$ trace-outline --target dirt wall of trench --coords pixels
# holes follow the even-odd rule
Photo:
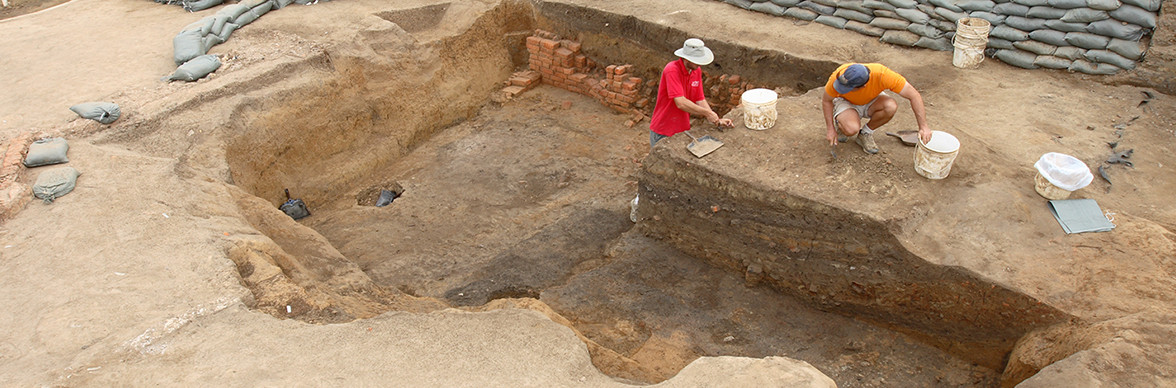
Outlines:
[[[651,153],[640,176],[639,222],[647,234],[664,240],[690,255],[702,258],[711,264],[744,275],[749,285],[762,284],[795,296],[820,309],[862,318],[903,331],[968,360],[999,370],[1018,339],[1030,331],[1073,319],[1067,314],[1020,293],[988,281],[963,268],[935,265],[906,250],[884,223],[846,210],[804,198],[782,190],[755,186],[728,176],[717,174],[660,146]]]

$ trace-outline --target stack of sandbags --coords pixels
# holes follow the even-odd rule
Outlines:
[[[226,6],[213,15],[205,17],[187,26],[173,38],[174,60],[179,69],[174,75],[164,78],[168,80],[196,81],[220,67],[220,60],[205,55],[213,46],[225,42],[235,30],[255,20],[271,10],[291,4],[295,0],[244,0],[238,3]],[[201,59],[189,66],[185,65],[198,58]],[[202,3],[217,0],[203,0]]]
[[[1013,65],[1028,68],[1041,67],[1077,71],[1089,74],[1109,74],[1134,67],[1147,48],[1140,39],[1154,29],[1161,0],[720,0],[742,8],[779,16],[788,16],[878,37],[886,43],[950,51],[957,21],[966,17],[977,17],[988,21],[994,26],[989,35],[989,46],[996,58]]]

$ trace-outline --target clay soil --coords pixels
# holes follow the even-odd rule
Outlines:
[[[393,29],[379,13],[428,5],[434,2],[333,1],[271,13],[213,49],[226,63],[212,78],[191,84],[162,84],[157,79],[171,71],[171,36],[198,16],[145,0],[77,1],[41,14],[30,13],[62,2],[13,1],[0,15],[1,32],[23,31],[0,49],[4,95],[0,95],[0,137],[6,144],[23,132],[69,138],[71,164],[84,171],[76,191],[52,204],[28,203],[0,224],[6,335],[0,338],[1,385],[145,385],[205,382],[257,385],[312,381],[320,385],[388,382],[345,372],[366,361],[403,357],[372,369],[436,368],[441,374],[407,381],[419,384],[594,385],[658,383],[703,356],[786,357],[803,360],[844,387],[923,386],[998,386],[1002,372],[882,325],[828,312],[681,252],[629,221],[630,203],[649,152],[647,120],[628,128],[629,114],[619,114],[582,95],[543,85],[510,100],[492,99],[509,72],[523,68],[506,53],[462,52],[440,60],[449,36],[478,41],[478,30],[519,33],[545,26],[489,1],[455,5],[436,24]],[[718,2],[571,1],[740,45],[788,38],[791,52],[816,63],[879,58],[905,73],[926,97],[932,125],[959,134],[966,142],[946,189],[911,172],[910,150],[881,135],[882,155],[867,155],[851,143],[839,146],[834,160],[823,140],[817,92],[782,84],[781,120],[774,131],[699,129],[729,142],[714,157],[716,172],[737,170],[765,186],[789,180],[797,192],[830,203],[852,197],[852,211],[883,220],[898,214],[896,234],[913,252],[967,268],[1075,315],[1078,333],[1045,332],[1022,360],[1029,373],[1118,336],[1121,347],[1071,359],[1059,375],[1081,375],[1113,351],[1157,354],[1116,368],[1171,379],[1171,368],[1158,368],[1172,352],[1169,325],[1159,323],[1176,300],[1172,199],[1176,100],[1154,90],[1052,71],[1024,71],[990,61],[964,77],[950,66],[950,54],[893,48],[825,27],[752,14]],[[1070,151],[1095,167],[1110,153],[1109,141],[1134,150],[1134,167],[1109,166],[1113,185],[1099,179],[1077,197],[1092,198],[1119,216],[1115,232],[1080,237],[1064,236],[1044,208],[1025,205],[1032,193],[1032,162],[1044,151]],[[66,107],[89,100],[117,100],[125,116],[109,127],[78,119]],[[605,61],[625,61],[626,39],[605,40],[590,30],[578,36]],[[296,223],[275,210],[284,185],[309,202],[313,215]],[[537,374],[527,366],[565,358],[582,364]],[[415,81],[437,74],[482,76],[483,82]],[[402,192],[388,207],[372,207],[380,188]],[[942,199],[965,189],[987,193],[966,204]],[[359,106],[356,95],[382,88],[405,94],[368,96],[371,106]],[[913,127],[904,102],[891,131]],[[674,137],[659,146],[685,156],[685,139]],[[751,25],[787,22],[787,31],[760,32]],[[478,19],[488,12],[506,12],[499,24]],[[323,130],[282,135],[284,125]],[[379,129],[358,136],[345,130],[361,125]],[[1033,263],[1038,250],[1066,250]],[[565,348],[584,357],[534,351]],[[535,358],[509,357],[513,345]],[[20,181],[31,185],[38,170],[28,170]],[[669,58],[645,52],[652,63]],[[326,110],[323,101],[348,102]],[[308,98],[308,90],[335,93]],[[420,343],[446,344],[441,352]]]

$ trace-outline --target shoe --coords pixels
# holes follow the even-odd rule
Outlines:
[[[856,137],[856,141],[862,148],[866,152],[870,154],[875,154],[879,152],[879,149],[876,144],[871,133],[867,133],[861,132]]]

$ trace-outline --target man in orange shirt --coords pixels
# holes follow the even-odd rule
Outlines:
[[[919,138],[925,143],[930,140],[931,130],[926,121],[924,105],[920,93],[901,75],[878,63],[861,64],[851,63],[841,65],[830,77],[825,87],[825,92],[822,96],[822,106],[827,129],[827,138],[832,146],[847,140],[847,136],[856,136],[856,141],[867,153],[874,154],[879,151],[872,135],[873,131],[890,121],[897,111],[897,102],[891,97],[881,92],[888,89],[909,100],[917,122]],[[862,118],[868,118],[869,122],[863,125]],[[838,130],[844,135],[839,137]]]

